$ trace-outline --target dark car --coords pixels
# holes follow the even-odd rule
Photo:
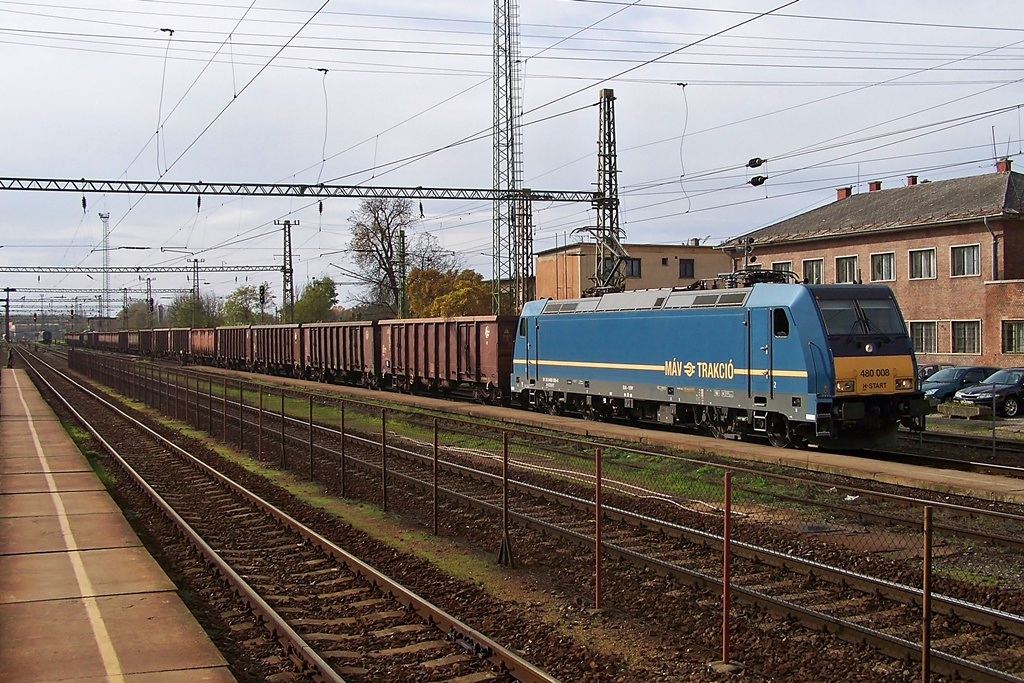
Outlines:
[[[951,364],[925,364],[918,366],[918,378],[924,380],[942,369],[955,367]]]
[[[924,380],[921,387],[927,399],[933,399],[938,402],[944,402],[952,399],[957,391],[978,384],[1000,369],[996,367],[984,366],[959,366],[941,369]]]
[[[1001,369],[988,377],[979,384],[957,391],[954,398],[958,401],[982,405],[993,405],[993,394],[995,398],[995,409],[1007,417],[1015,417],[1021,414],[1022,401],[1024,401],[1024,368],[1018,368]]]

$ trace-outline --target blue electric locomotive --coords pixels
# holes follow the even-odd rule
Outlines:
[[[919,429],[930,407],[916,388],[916,363],[903,319],[890,288],[878,285],[812,285],[764,282],[742,287],[700,290],[668,289],[633,291],[575,300],[541,300],[527,303],[519,319],[510,390],[522,405],[549,412],[578,411],[591,419],[620,418],[704,428],[716,436],[738,438],[760,434],[777,446],[816,444],[839,449],[891,446],[899,423]]]

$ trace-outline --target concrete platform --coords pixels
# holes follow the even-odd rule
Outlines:
[[[171,581],[147,552],[66,432],[22,370],[3,369],[0,378],[0,681],[33,681],[220,682],[234,681],[226,663],[179,598]]]

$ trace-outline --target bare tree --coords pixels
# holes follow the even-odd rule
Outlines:
[[[418,221],[413,210],[413,203],[408,199],[367,198],[362,200],[358,208],[348,219],[353,232],[349,247],[355,268],[343,272],[363,284],[356,298],[357,306],[392,315],[397,313],[401,283],[399,257],[401,231],[406,233],[405,263],[407,269],[414,267],[447,271],[461,266],[461,259],[453,252],[441,249],[438,240],[429,233],[409,234]]]

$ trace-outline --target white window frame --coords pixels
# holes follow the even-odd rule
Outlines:
[[[938,321],[930,320],[919,320],[915,321],[908,321],[908,332],[910,336],[912,345],[916,354],[931,354],[938,353]],[[913,325],[928,325],[932,326],[933,331],[932,338],[935,347],[931,349],[918,349],[914,342]]]
[[[889,251],[885,252],[877,252],[869,254],[870,282],[892,282],[896,281],[897,269],[896,264],[895,251]],[[891,257],[892,273],[890,278],[885,278],[875,279],[874,274],[874,258],[877,256],[887,256]]]
[[[982,268],[980,243],[973,243],[975,244],[953,245],[950,246],[950,278],[973,277],[980,277]],[[954,274],[955,261],[953,255],[955,249],[967,249],[972,247],[976,249],[977,257],[977,272],[972,273]]]
[[[782,261],[772,262],[771,266],[773,271],[785,271],[792,272],[793,262],[790,260],[786,261]],[[785,266],[785,268],[780,268],[777,266]]]
[[[820,273],[821,277],[818,283],[809,282],[809,284],[824,284],[824,258],[802,259],[802,274],[803,279],[807,279],[807,264],[813,262],[818,262],[820,265]]]
[[[834,270],[835,276],[834,281],[838,284],[854,284],[858,282],[859,264],[859,257],[855,254],[850,255],[835,256],[834,260]],[[839,281],[839,260],[853,259],[853,267],[852,279]]]
[[[979,319],[961,319],[959,320],[950,320],[950,353],[955,355],[970,356],[978,356],[982,355],[983,347],[983,336],[982,321]],[[954,326],[959,323],[977,323],[977,331],[978,329],[977,340],[978,344],[977,351],[955,351],[955,335]]]
[[[933,280],[937,279],[937,269],[936,252],[935,248],[924,248],[920,249],[914,249],[908,250],[908,280]],[[926,253],[931,252],[931,276],[921,276],[915,277],[913,274],[913,254],[918,253]]]

